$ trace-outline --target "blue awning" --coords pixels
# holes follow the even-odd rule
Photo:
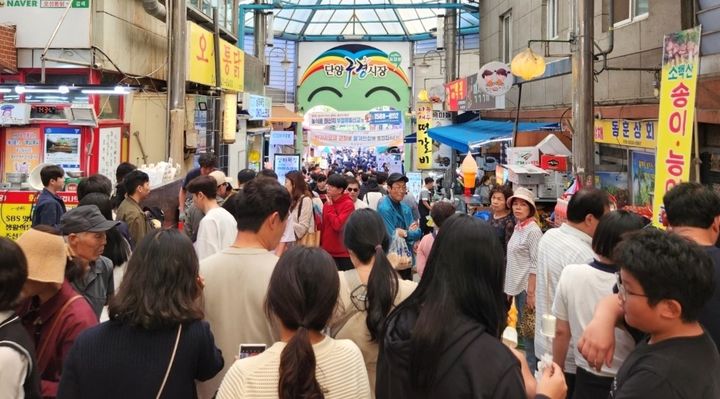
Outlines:
[[[471,146],[475,147],[482,143],[506,140],[511,139],[514,127],[514,121],[500,121],[478,120],[461,124],[432,128],[428,130],[429,135],[432,139],[462,152],[467,152]],[[521,122],[518,127],[518,132],[528,131],[549,130],[555,130],[559,129],[559,123],[543,123]]]

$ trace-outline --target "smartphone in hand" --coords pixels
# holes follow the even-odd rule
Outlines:
[[[243,359],[249,357],[258,355],[263,352],[267,349],[265,344],[239,344],[239,351],[238,358]]]

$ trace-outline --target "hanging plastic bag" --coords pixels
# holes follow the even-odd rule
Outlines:
[[[404,270],[412,267],[412,255],[408,246],[404,238],[400,237],[397,233],[395,233],[391,242],[387,256],[392,266],[397,270]]]

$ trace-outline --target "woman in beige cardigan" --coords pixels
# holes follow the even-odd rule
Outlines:
[[[292,240],[283,238],[278,249],[276,249],[276,254],[279,256],[290,247],[296,244],[305,244],[304,237],[309,234],[314,234],[316,229],[314,221],[312,196],[301,172],[297,171],[290,171],[285,176],[285,186],[289,192],[291,197],[291,206],[289,211],[286,234],[290,234],[291,229],[294,236]]]

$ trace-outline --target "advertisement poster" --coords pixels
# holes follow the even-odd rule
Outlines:
[[[428,135],[428,131],[431,126],[432,120],[432,103],[428,102],[418,102],[416,115],[417,117],[417,132],[416,136],[417,154],[417,169],[429,169],[432,167],[433,145],[432,141]]]
[[[630,198],[628,186],[627,173],[625,172],[601,172],[595,172],[595,186],[607,192],[611,195],[615,197],[618,210],[630,204]]]
[[[4,191],[0,193],[0,237],[5,237],[15,240],[31,227],[32,222],[31,217],[33,209],[33,205],[37,200],[39,192],[33,191]],[[75,192],[59,192],[58,194],[64,201],[68,210],[78,205],[77,196]]]
[[[40,164],[41,151],[40,138],[40,130],[37,128],[7,128],[5,134],[6,138],[5,147],[5,173],[11,173],[15,172],[22,173],[29,173],[36,166]]]
[[[604,119],[594,120],[594,139],[595,143],[613,144],[618,145],[651,149],[655,149],[657,145],[656,143],[657,121],[645,121],[618,119],[608,120]]]
[[[691,154],[697,78],[699,71],[699,55],[701,28],[698,27],[664,36],[663,57],[658,127],[657,159],[656,164],[661,166],[657,171],[653,198],[660,199],[678,183],[688,181],[691,164]],[[664,210],[661,200],[656,200],[653,206],[653,225],[663,229],[663,216]]]
[[[467,82],[465,78],[461,78],[445,84],[446,98],[446,103],[445,110],[453,112],[459,111],[462,104],[463,108],[467,95]]]
[[[655,180],[655,154],[633,151],[631,157],[632,198],[632,205],[641,206],[652,206],[652,198]]]
[[[465,100],[459,104],[460,111],[465,111],[491,109],[505,109],[505,96],[503,95],[492,97],[482,90],[481,85],[482,78],[479,77],[479,74],[474,74],[466,77],[467,87],[467,94]]]
[[[294,132],[290,131],[271,131],[269,145],[269,162],[274,163],[274,158],[276,154],[283,154],[282,147],[283,146],[287,145],[292,146],[294,143]]]
[[[401,112],[384,107],[368,111],[336,111],[329,107],[319,106],[312,111],[306,113],[303,125],[308,134],[308,142],[311,146],[364,147],[401,146],[404,135],[403,119],[395,116]],[[384,123],[378,123],[381,118]]]
[[[392,129],[380,131],[344,131],[322,130],[308,130],[309,142],[311,146],[358,147],[375,147],[382,146],[386,147],[397,146],[401,146],[403,142],[403,128],[398,129]]]
[[[422,173],[418,172],[409,172],[405,174],[408,179],[407,189],[414,197],[418,201],[420,196],[420,192],[424,184],[423,183],[423,178]]]
[[[44,163],[52,163],[60,166],[66,171],[80,171],[80,162],[81,158],[80,151],[81,141],[80,128],[53,128],[45,128]]]
[[[24,125],[28,123],[31,111],[31,106],[28,104],[0,103],[0,126],[5,125]]]
[[[107,176],[113,183],[115,186],[115,173],[117,165],[121,162],[121,127],[111,127],[109,128],[101,128],[99,131],[99,140],[98,173]]]
[[[273,169],[278,176],[279,182],[284,185],[285,181],[285,175],[291,171],[300,170],[301,156],[298,154],[276,154],[274,158]]]

